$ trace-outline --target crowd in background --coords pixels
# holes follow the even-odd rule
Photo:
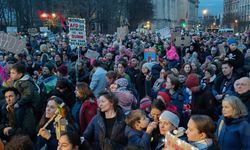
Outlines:
[[[0,50],[0,81],[1,85],[0,137],[6,149],[12,150],[20,148],[27,149],[45,149],[49,150],[62,149],[93,149],[97,150],[136,149],[146,149],[159,150],[167,147],[165,135],[168,131],[201,150],[212,149],[233,150],[250,149],[250,144],[248,140],[250,136],[250,112],[250,35],[245,32],[239,35],[208,33],[193,35],[186,33],[191,39],[189,45],[175,46],[174,39],[161,39],[160,35],[153,32],[142,33],[132,32],[125,36],[125,40],[118,40],[117,34],[90,34],[85,46],[73,47],[69,45],[69,39],[65,35],[58,33],[55,40],[51,41],[46,37],[40,35],[26,36],[26,49],[17,54]],[[144,50],[152,48],[156,50],[157,59],[144,60]],[[88,50],[96,51],[101,55],[97,58],[85,57]]]

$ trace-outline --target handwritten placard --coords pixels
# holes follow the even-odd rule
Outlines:
[[[69,43],[70,45],[81,46],[85,46],[86,44],[86,24],[85,19],[81,18],[70,18],[68,19],[69,25]]]
[[[25,45],[24,41],[15,36],[13,36],[9,34],[3,33],[5,32],[0,32],[0,49],[1,49],[14,53],[18,53],[22,51],[25,47]]]

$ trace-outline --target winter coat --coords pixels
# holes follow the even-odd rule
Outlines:
[[[128,141],[128,145],[132,145],[143,148],[145,150],[150,150],[150,137],[152,136],[148,135],[145,131],[138,131],[128,126],[126,126],[125,133],[126,138],[127,136]]]
[[[248,121],[250,124],[250,89],[248,92],[241,94],[237,94],[237,95],[246,106],[248,111]]]
[[[231,62],[234,68],[234,70],[236,70],[244,65],[244,56],[242,52],[238,49],[237,49],[233,51],[229,50],[226,55],[226,56],[229,60],[229,62]]]
[[[171,61],[176,60],[177,61],[181,60],[180,59],[175,47],[173,46],[172,45],[170,49],[166,51],[167,59]]]
[[[10,137],[14,135],[21,134],[29,135],[32,139],[34,137],[35,133],[35,128],[36,126],[33,111],[31,107],[25,106],[21,106],[18,108],[14,108],[13,112],[9,112],[6,108],[7,104],[4,104],[2,107],[1,111],[0,130],[0,135],[3,135],[3,129],[7,127],[12,127],[12,129],[10,132]],[[20,115],[21,114],[23,115]]]
[[[79,114],[80,129],[81,133],[86,129],[88,125],[91,121],[93,117],[97,114],[97,107],[98,109],[97,101],[94,97],[94,99],[89,98],[88,100],[85,100],[81,106]]]
[[[247,121],[247,118],[245,117],[236,118],[228,119],[223,118],[225,117],[220,117],[222,118],[218,121],[216,136],[217,136],[219,145],[221,150],[249,150],[250,148],[250,141],[249,143],[250,135],[250,125]]]
[[[107,71],[100,67],[97,67],[92,77],[91,83],[90,84],[90,88],[93,92],[95,96],[95,97],[99,97],[99,93],[103,90],[104,90],[107,84],[106,78],[105,77],[107,76],[105,76],[107,72]]]
[[[86,129],[83,134],[84,138],[89,142],[94,142],[90,145],[93,145],[95,150],[118,150],[122,149],[127,145],[127,141],[124,133],[126,125],[124,120],[125,118],[123,111],[119,108],[117,109],[116,119],[113,126],[111,136],[110,138],[107,138],[106,135],[105,118],[104,113],[98,112],[96,116],[91,121]]]

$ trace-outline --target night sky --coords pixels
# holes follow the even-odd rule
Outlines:
[[[202,10],[206,8],[207,10],[208,8],[208,15],[217,15],[221,14],[222,16],[223,12],[223,1],[225,0],[198,0],[200,1],[199,6],[199,16],[202,16]]]

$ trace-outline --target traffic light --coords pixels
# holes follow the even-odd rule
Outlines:
[[[187,25],[186,22],[182,22],[181,25],[184,29]]]

